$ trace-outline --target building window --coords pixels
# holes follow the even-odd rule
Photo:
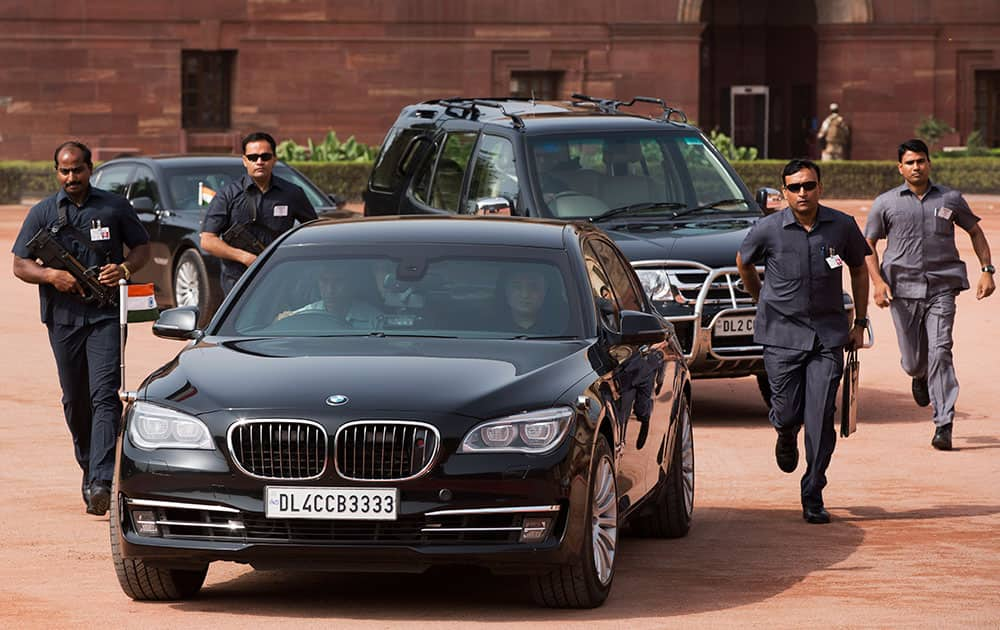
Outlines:
[[[564,71],[511,71],[510,86],[510,95],[516,97],[533,98],[539,100],[554,100],[559,98]]]
[[[231,91],[233,70],[236,55],[235,51],[210,51],[186,50],[182,53],[182,127],[189,130],[228,130],[230,126]]]
[[[996,70],[975,71],[975,114],[974,129],[980,131],[986,144],[991,147],[1000,146],[1000,71]]]

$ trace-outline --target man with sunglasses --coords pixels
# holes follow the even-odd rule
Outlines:
[[[898,169],[905,183],[877,197],[868,215],[865,232],[872,253],[867,260],[876,306],[890,308],[900,349],[902,369],[912,378],[911,391],[916,403],[922,407],[933,404],[934,433],[931,444],[937,450],[950,450],[952,446],[952,427],[959,388],[953,363],[953,331],[957,293],[970,287],[964,262],[960,259],[955,243],[955,224],[968,233],[981,268],[976,295],[977,299],[988,297],[995,289],[989,244],[976,216],[960,193],[930,180],[931,162],[926,144],[918,139],[911,139],[898,146]],[[888,241],[880,266],[876,243],[883,238]]]
[[[13,274],[22,281],[39,286],[41,317],[47,328],[61,387],[64,416],[72,437],[76,459],[83,472],[81,490],[88,514],[105,515],[110,505],[116,439],[123,407],[117,391],[121,388],[119,311],[117,306],[92,299],[70,271],[40,264],[30,244],[39,235],[49,234],[103,285],[116,293],[119,280],[127,279],[147,262],[150,255],[149,236],[129,202],[120,195],[90,186],[93,167],[91,150],[81,142],[71,141],[61,144],[54,152],[55,171],[62,190],[31,207],[13,247]]]
[[[864,258],[871,252],[853,217],[818,203],[822,192],[819,166],[809,160],[794,160],[786,164],[782,172],[784,197],[789,206],[760,220],[748,233],[736,257],[743,285],[758,305],[753,340],[763,345],[763,358],[772,394],[769,418],[778,433],[775,452],[778,467],[785,473],[795,472],[798,462],[797,434],[804,425],[807,468],[800,483],[803,518],[809,523],[821,524],[830,522],[830,516],[824,507],[822,492],[827,483],[826,474],[836,443],[834,423],[835,399],[844,366],[844,348],[860,348],[867,323],[868,279]],[[842,280],[845,265],[851,279],[855,318],[851,323],[844,309]],[[754,266],[765,265],[763,285]]]
[[[263,132],[253,132],[242,139],[243,163],[248,173],[218,192],[211,202],[203,219],[200,238],[202,248],[208,253],[221,259],[221,290],[227,295],[246,268],[256,260],[257,253],[235,247],[224,240],[222,235],[234,225],[240,224],[261,243],[266,246],[294,225],[295,220],[304,222],[318,218],[315,210],[300,187],[272,174],[276,159],[276,145],[273,136]]]

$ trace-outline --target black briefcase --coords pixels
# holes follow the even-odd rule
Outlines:
[[[846,355],[840,401],[840,435],[847,438],[857,430],[857,412],[859,377],[860,366],[856,349],[848,351]]]

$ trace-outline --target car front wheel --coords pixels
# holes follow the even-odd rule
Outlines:
[[[196,249],[187,249],[180,256],[175,267],[173,278],[174,300],[176,306],[198,306],[199,314],[198,326],[202,327],[206,325],[214,313],[217,300],[210,292],[208,276],[204,261]]]
[[[664,538],[676,538],[685,536],[690,529],[693,512],[695,473],[694,475],[694,451],[690,399],[686,396],[681,402],[677,419],[677,435],[674,442],[670,472],[662,481],[654,500],[645,513],[636,519],[635,526],[636,532],[641,535]]]
[[[587,521],[580,551],[575,561],[545,574],[532,577],[532,590],[535,600],[544,606],[562,608],[593,608],[601,605],[608,596],[614,576],[617,554],[618,532],[618,494],[612,454],[605,436],[598,436],[591,469],[588,499]]]

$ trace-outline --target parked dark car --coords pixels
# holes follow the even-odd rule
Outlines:
[[[281,236],[243,276],[206,330],[198,330],[196,307],[164,310],[153,329],[158,336],[191,340],[180,353],[127,395],[110,520],[114,563],[124,592],[139,601],[194,597],[212,560],[234,561],[262,568],[419,572],[438,564],[475,564],[500,572],[530,575],[533,594],[541,604],[559,607],[600,606],[612,586],[623,523],[647,535],[681,537],[689,531],[695,494],[689,375],[672,326],[651,307],[632,268],[606,235],[590,226],[516,219],[411,217],[310,222]]]
[[[92,182],[95,186],[126,196],[136,210],[151,239],[152,257],[145,267],[134,274],[133,282],[154,282],[156,302],[160,308],[187,305],[198,306],[202,324],[206,324],[215,311],[221,299],[218,259],[205,253],[200,246],[200,223],[209,201],[215,193],[247,172],[239,156],[178,155],[174,156],[131,157],[117,158],[101,164],[95,169]],[[343,216],[344,212],[338,208],[338,200],[322,192],[300,172],[282,162],[277,162],[273,173],[300,186],[321,216]]]
[[[429,101],[405,107],[384,139],[364,195],[366,216],[397,214],[473,214],[496,213],[589,222],[606,230],[629,259],[658,311],[673,322],[694,378],[756,376],[766,399],[769,395],[760,345],[753,342],[754,305],[741,284],[735,264],[736,250],[750,228],[766,211],[768,195],[778,195],[776,190],[760,189],[755,200],[732,168],[700,130],[686,122],[686,115],[657,99],[638,97],[627,102],[575,95],[573,101],[544,102],[525,99],[455,99]],[[640,106],[657,114],[642,115]]]

